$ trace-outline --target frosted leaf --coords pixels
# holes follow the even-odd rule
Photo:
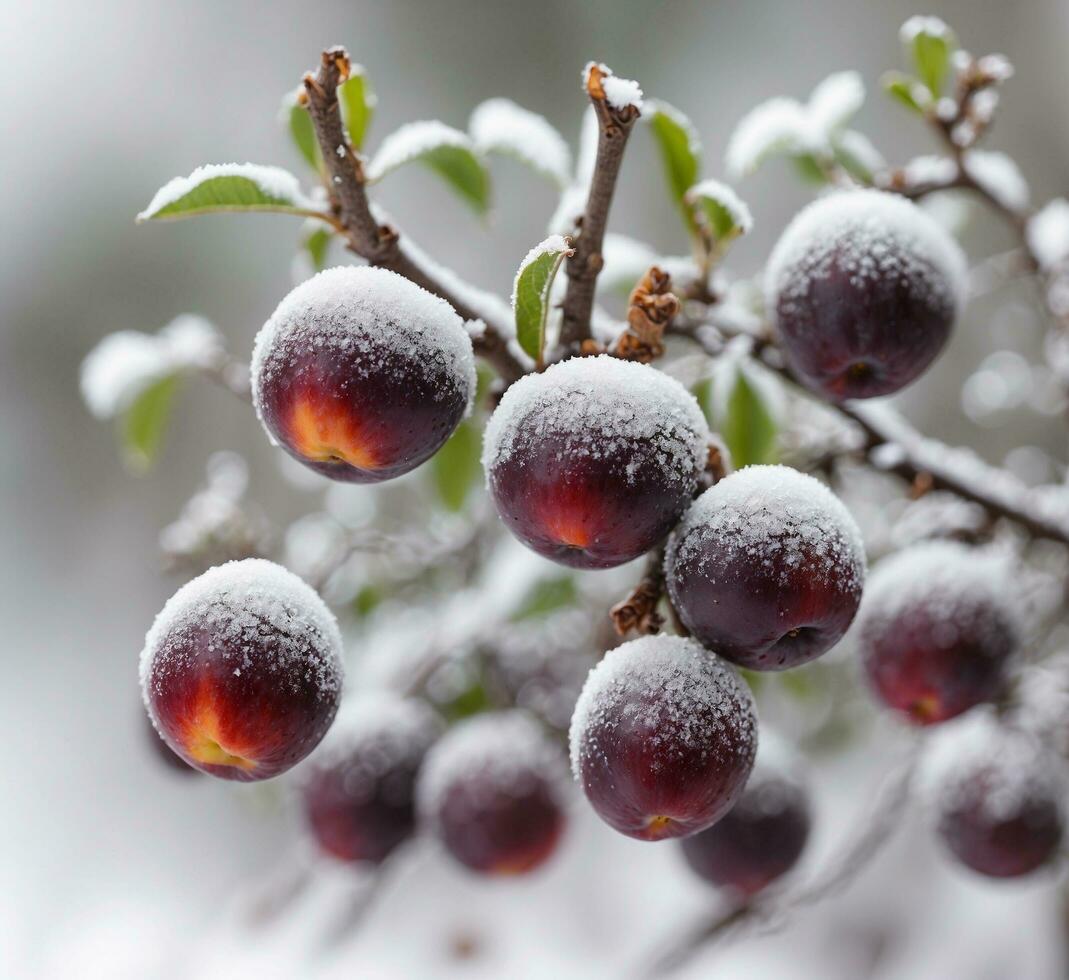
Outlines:
[[[738,178],[752,173],[768,157],[776,154],[831,156],[833,144],[864,101],[865,91],[860,75],[853,70],[831,74],[815,87],[806,104],[784,97],[775,97],[760,104],[743,117],[732,132],[725,155],[726,169],[731,177]]]
[[[930,541],[914,545],[883,559],[869,577],[858,618],[861,628],[879,630],[918,609],[928,610],[945,634],[946,646],[952,644],[959,629],[973,628],[977,621],[977,608],[993,609],[998,620],[1019,637],[1022,633],[1020,610],[1022,596],[1016,591],[1014,571],[1002,556],[950,541]]]
[[[403,165],[414,160],[439,147],[453,147],[474,152],[472,140],[464,133],[437,120],[423,120],[405,124],[385,138],[367,167],[367,179],[373,182],[382,179],[385,175]]]
[[[825,149],[823,137],[811,129],[805,107],[794,99],[776,97],[760,104],[748,113],[733,130],[725,153],[725,164],[728,174],[737,179],[753,172],[767,157],[783,152],[793,154]]]
[[[493,98],[482,103],[473,111],[469,123],[469,130],[476,149],[482,153],[499,152],[516,157],[564,187],[571,181],[572,165],[570,149],[558,131],[542,116],[528,110],[505,98]]]
[[[862,106],[865,98],[865,88],[861,76],[857,71],[850,70],[835,73],[827,77],[816,86],[810,95],[807,106],[807,113],[810,125],[823,133],[833,133],[843,128]]]
[[[433,823],[447,794],[460,785],[467,804],[474,812],[494,803],[502,796],[525,797],[540,783],[557,789],[563,801],[567,769],[562,753],[555,743],[532,717],[519,709],[478,715],[457,724],[428,752],[417,785],[417,807],[422,817]]]
[[[629,456],[636,442],[654,443],[657,460],[667,480],[690,486],[704,465],[709,435],[707,424],[696,400],[678,381],[649,366],[604,355],[575,358],[552,365],[543,373],[526,375],[509,388],[486,426],[482,460],[486,474],[512,456],[518,438],[564,437],[564,451],[570,458],[615,459]]]
[[[813,202],[797,214],[776,244],[766,268],[766,302],[769,310],[807,295],[812,280],[828,276],[833,261],[851,274],[851,282],[860,287],[867,280],[885,281],[889,277],[908,281],[913,292],[927,295],[933,306],[945,306],[954,315],[963,301],[967,279],[966,259],[959,245],[928,215],[911,202],[897,195],[875,190],[853,190],[834,193]]]
[[[330,769],[340,766],[345,767],[345,791],[354,803],[364,791],[368,797],[375,792],[377,780],[402,767],[417,768],[425,754],[440,735],[442,727],[441,719],[425,702],[384,692],[359,696],[343,703],[330,730],[310,760],[310,769]]]
[[[712,179],[704,179],[687,190],[686,198],[692,203],[698,202],[707,197],[725,211],[737,233],[746,234],[752,229],[753,219],[749,208],[730,186]]]
[[[304,210],[314,210],[317,204],[301,190],[298,180],[294,175],[279,167],[247,163],[228,163],[224,164],[211,164],[198,167],[187,177],[175,177],[158,190],[145,210],[138,214],[137,221],[143,221],[158,216],[206,183],[221,178],[239,178],[250,182],[265,199],[261,203],[242,206],[270,208],[273,204]]]
[[[973,149],[964,154],[963,165],[966,173],[981,186],[1004,207],[1016,211],[1023,211],[1029,206],[1030,191],[1027,183],[1015,161],[1005,153]]]
[[[1028,221],[1026,228],[1027,239],[1029,247],[1042,268],[1049,269],[1069,258],[1069,200],[1058,198],[1049,202]]]
[[[924,15],[916,15],[907,19],[900,28],[899,35],[901,42],[905,45],[911,45],[918,35],[925,34],[940,38],[948,42],[955,42],[954,33],[945,22],[936,16]]]
[[[324,692],[339,692],[343,681],[342,642],[337,621],[318,594],[296,575],[276,563],[261,559],[247,559],[216,566],[184,585],[167,602],[147,633],[140,660],[140,681],[147,704],[150,684],[160,685],[170,673],[184,673],[193,667],[194,646],[183,642],[183,638],[207,630],[222,658],[239,671],[255,663],[278,676],[279,684],[299,690],[301,680],[314,679],[316,688]],[[272,636],[271,653],[266,654],[262,636],[266,630]],[[258,662],[267,655],[272,659],[266,666]]]
[[[784,578],[803,563],[815,580],[842,583],[848,590],[859,589],[865,578],[865,552],[859,528],[841,500],[816,478],[782,465],[747,466],[726,477],[696,499],[670,542],[665,567],[684,568],[688,562],[699,561],[714,541],[718,549],[740,554],[773,569],[779,564]]]
[[[354,350],[360,354],[360,371],[368,375],[383,369],[394,356],[410,361],[433,362],[466,393],[470,404],[476,385],[474,359],[470,340],[459,317],[449,304],[398,274],[380,268],[341,266],[321,272],[289,292],[257,335],[252,360],[252,389],[254,403],[262,420],[260,392],[274,372],[285,370],[288,352],[295,354],[319,348]],[[441,398],[449,398],[449,392],[441,391]]]
[[[615,76],[607,66],[600,63],[590,62],[585,67],[582,74],[584,89],[591,70],[595,66],[603,72],[601,83],[607,103],[613,108],[619,111],[632,107],[638,110],[642,110],[643,93],[641,88],[636,81]]]
[[[113,333],[102,339],[84,359],[80,373],[80,385],[83,398],[91,413],[98,418],[112,418],[124,411],[152,384],[178,371],[212,365],[222,350],[220,337],[214,327],[202,317],[186,314],[178,317],[154,335],[126,330]]]
[[[652,744],[671,752],[712,746],[724,740],[723,732],[742,732],[738,750],[748,753],[750,765],[758,736],[752,697],[749,689],[730,665],[692,639],[658,634],[629,641],[609,651],[590,672],[574,709],[569,736],[572,771],[578,781],[584,756],[589,750],[586,734],[594,730],[653,731]]]

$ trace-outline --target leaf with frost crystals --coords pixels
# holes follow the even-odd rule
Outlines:
[[[411,162],[420,162],[436,172],[481,215],[489,207],[490,181],[483,162],[470,138],[464,133],[437,121],[419,121],[404,125],[386,137],[369,164],[367,172],[369,181],[377,182],[396,169]]]
[[[958,43],[954,33],[940,18],[931,16],[912,16],[900,28],[900,38],[917,73],[934,98],[939,98]]]
[[[556,273],[564,259],[574,253],[568,238],[554,234],[529,251],[518,270],[513,289],[512,302],[515,318],[517,339],[523,350],[540,365],[545,342],[546,327],[550,306],[550,292]]]
[[[1064,198],[1058,198],[1049,202],[1028,221],[1026,228],[1026,237],[1030,249],[1043,269],[1050,269],[1064,261],[1069,261],[1069,202]]]
[[[359,65],[351,65],[349,78],[338,87],[338,95],[342,116],[352,146],[357,149],[361,149],[378,101],[371,89],[365,69]]]
[[[688,229],[692,234],[696,231],[693,209],[683,200],[687,192],[697,181],[701,168],[701,146],[696,129],[687,117],[669,104],[656,100],[648,100],[644,103],[642,117],[649,125],[658,146],[672,197],[682,214]]]
[[[866,92],[860,76],[856,71],[841,71],[828,76],[815,87],[805,105],[793,99],[778,96],[760,104],[741,120],[730,137],[725,157],[728,174],[736,179],[752,173],[768,158],[774,156],[789,156],[822,182],[826,179],[819,162],[833,155],[833,146],[838,136],[863,103]]]
[[[866,88],[858,71],[849,70],[834,73],[823,80],[814,88],[807,103],[806,110],[810,125],[827,136],[841,131],[860,109],[864,102]]]
[[[153,462],[161,444],[174,394],[185,371],[213,363],[220,356],[221,344],[215,328],[200,316],[182,315],[155,334],[127,330],[115,332],[103,338],[85,358],[80,371],[80,385],[83,397],[91,413],[98,418],[119,418],[121,439],[126,461],[134,470],[143,471]]]
[[[282,168],[248,163],[244,164],[213,164],[199,167],[187,177],[174,178],[158,191],[146,209],[137,216],[138,221],[161,219],[178,219],[201,214],[221,212],[276,212],[315,216],[317,212],[315,203],[303,193],[295,176]]]
[[[493,98],[483,102],[473,111],[469,123],[469,131],[476,150],[484,154],[495,153],[511,156],[552,180],[561,188],[567,187],[571,179],[572,164],[570,149],[558,131],[542,116],[526,109],[506,98]]]
[[[691,187],[686,193],[686,201],[688,205],[700,208],[706,223],[716,242],[723,242],[746,233],[752,228],[752,218],[749,208],[730,187],[718,181],[707,179]]]

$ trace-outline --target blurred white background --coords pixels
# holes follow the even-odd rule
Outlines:
[[[1050,0],[862,4],[845,0],[650,3],[610,0],[474,3],[364,2],[5,3],[0,35],[3,255],[0,265],[0,481],[3,767],[0,794],[0,972],[13,977],[241,976],[426,976],[430,962],[456,976],[621,976],[632,958],[709,899],[665,851],[612,837],[583,813],[563,857],[532,885],[474,882],[431,857],[417,856],[376,909],[358,943],[307,964],[299,925],[237,940],[225,924],[228,895],[273,865],[292,828],[256,791],[177,778],[159,768],[145,740],[135,667],[143,633],[178,582],[158,573],[157,534],[200,482],[210,451],[238,447],[251,458],[253,496],[281,520],[312,504],[279,476],[278,463],[252,416],[226,394],[197,385],[184,392],[160,465],[143,479],[123,472],[110,428],[89,418],[77,393],[77,364],[100,336],[121,328],[154,330],[184,310],[208,315],[240,353],[289,286],[297,226],[281,217],[224,217],[137,228],[132,219],[163,182],[202,163],[249,160],[297,168],[298,161],[276,119],[279,103],[329,43],[344,43],[367,68],[380,99],[371,144],[406,120],[436,117],[461,128],[479,100],[501,94],[547,116],[573,143],[583,108],[579,68],[594,57],[686,111],[702,133],[708,175],[717,176],[729,131],[748,108],[777,93],[801,97],[833,69],[859,68],[870,90],[857,124],[896,162],[929,148],[925,132],[878,90],[878,75],[899,63],[898,26],[917,11],[943,16],[973,52],[1004,51],[1016,65],[989,146],[1013,153],[1030,181],[1036,204],[1069,190],[1069,2]],[[908,831],[851,892],[774,939],[733,949],[694,966],[694,976],[1043,980],[1064,976],[1065,923],[1057,923],[1050,881],[995,889],[944,868],[924,834]],[[423,246],[481,285],[507,295],[517,263],[543,233],[555,195],[519,167],[497,164],[494,215],[482,224],[426,173],[411,170],[390,181],[379,198]],[[1027,316],[991,319],[981,303],[933,371],[901,401],[913,421],[998,463],[1014,445],[1039,444],[1064,461],[1064,437],[1033,414],[1018,413],[982,430],[961,414],[960,384],[991,349],[1039,342]],[[684,250],[650,142],[639,133],[626,162],[611,225],[672,253]],[[755,272],[788,218],[810,195],[780,163],[738,186],[756,216],[755,232],[732,253],[733,270]],[[867,790],[848,766],[826,774],[819,845],[831,847]],[[981,219],[968,231],[968,249],[978,257],[1009,246],[994,219]],[[457,936],[471,938],[483,955],[456,959]],[[932,910],[927,921],[906,925],[917,902]]]

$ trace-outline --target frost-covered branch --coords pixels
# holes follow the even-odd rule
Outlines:
[[[567,262],[568,285],[562,308],[561,345],[575,348],[590,336],[596,280],[604,263],[602,252],[608,216],[626,144],[632,128],[640,114],[642,94],[636,83],[614,76],[606,66],[591,62],[585,70],[585,86],[597,116],[599,130],[596,160],[574,253]]]
[[[1030,487],[1007,470],[986,463],[971,450],[950,446],[920,433],[889,406],[854,401],[833,406],[862,430],[864,441],[861,448],[867,462],[884,472],[894,473],[921,492],[933,489],[945,490],[981,506],[991,519],[1004,518],[1018,524],[1034,537],[1054,540],[1069,546],[1069,492],[1062,486]],[[794,384],[798,383],[782,359],[768,330],[753,337],[751,353],[761,358],[766,367]],[[724,350],[724,336],[717,328],[675,323],[673,332],[687,336],[713,356],[719,356]]]
[[[376,220],[365,190],[366,179],[363,160],[345,135],[338,98],[338,87],[349,76],[350,60],[344,48],[337,46],[323,52],[320,68],[315,74],[309,73],[304,78],[304,100],[310,114],[329,177],[329,191],[350,249],[373,264],[395,272],[448,301],[465,320],[482,322],[485,326],[473,339],[476,351],[493,365],[508,384],[525,373],[524,366],[510,349],[506,338],[510,332],[507,322],[496,315],[489,318],[485,305],[472,306],[463,290],[427,266],[416,261],[408,249],[402,247],[396,228]]]

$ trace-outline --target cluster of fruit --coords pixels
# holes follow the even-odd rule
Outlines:
[[[854,620],[863,665],[877,700],[917,726],[943,722],[1002,694],[1022,640],[1006,568],[986,553],[957,544],[921,544],[880,563],[868,584],[862,535],[844,505],[817,479],[783,466],[748,466],[701,490],[711,437],[696,399],[676,380],[648,365],[603,355],[563,359],[507,388],[486,427],[483,461],[490,494],[507,529],[538,554],[569,567],[605,570],[666,545],[663,571],[669,599],[687,636],[647,636],[613,648],[591,672],[576,706],[570,733],[572,768],[594,810],[617,831],[645,841],[679,837],[689,865],[710,880],[751,896],[795,864],[809,831],[809,804],[804,787],[781,758],[754,766],[759,738],[752,697],[733,665],[759,671],[790,669],[819,657],[840,641]],[[342,266],[319,274],[289,293],[257,337],[252,365],[254,405],[271,439],[299,461],[334,480],[375,483],[410,471],[437,452],[469,409],[476,391],[472,346],[463,322],[447,303],[388,270]],[[519,872],[535,867],[551,853],[564,827],[563,752],[532,719],[515,710],[475,717],[440,735],[438,719],[418,699],[365,703],[357,697],[307,768],[304,796],[310,826],[324,850],[344,860],[380,861],[422,822],[460,862],[480,872]],[[142,656],[142,685],[150,716],[166,743],[192,766],[223,778],[249,780],[275,777],[305,757],[326,735],[341,700],[341,641],[335,619],[312,589],[276,564],[252,559],[215,568],[178,591],[155,621]],[[917,378],[944,346],[960,303],[964,263],[956,244],[913,204],[889,193],[855,190],[825,197],[802,212],[785,232],[769,263],[766,298],[796,377],[831,400],[890,394]],[[940,827],[956,856],[991,876],[1026,873],[1051,858],[1061,839],[1061,819],[1054,787],[1038,778],[1007,798],[999,766],[1036,766],[1037,758],[1015,752],[962,772]]]

